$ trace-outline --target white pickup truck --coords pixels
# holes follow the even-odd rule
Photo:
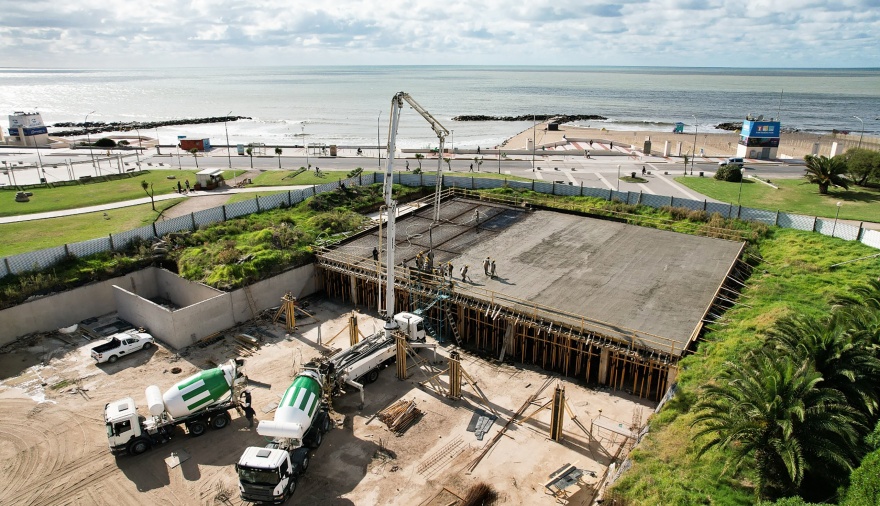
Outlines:
[[[133,329],[122,333],[118,333],[110,337],[109,341],[92,348],[91,355],[98,363],[108,362],[112,363],[122,356],[130,354],[136,351],[149,348],[154,345],[154,338],[142,330],[137,330]]]

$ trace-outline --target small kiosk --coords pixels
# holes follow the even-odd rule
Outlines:
[[[764,159],[776,159],[780,140],[781,125],[779,121],[775,120],[765,120],[762,115],[754,119],[750,114],[743,123],[736,155],[741,158]]]
[[[205,190],[211,190],[223,184],[224,180],[222,176],[222,169],[213,168],[209,169],[205,169],[196,173],[196,189]]]

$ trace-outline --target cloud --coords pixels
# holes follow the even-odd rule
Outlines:
[[[0,48],[4,65],[52,67],[175,66],[226,64],[398,64],[421,63],[450,64],[566,64],[577,63],[601,65],[822,66],[879,67],[880,59],[880,0],[619,0],[539,0],[513,4],[501,0],[437,2],[433,0],[341,0],[319,3],[296,0],[194,0],[187,3],[165,0],[138,3],[90,0],[67,2],[0,0]]]

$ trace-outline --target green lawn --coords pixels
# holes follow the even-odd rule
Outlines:
[[[108,220],[102,212],[74,215],[44,220],[27,221],[0,225],[0,235],[4,238],[0,245],[0,257],[8,256],[92,239],[137,228],[152,223],[160,212],[173,206],[184,199],[175,199],[156,202],[157,212],[152,211],[150,204],[126,207],[107,211]]]
[[[267,196],[273,195],[281,193],[287,193],[289,190],[283,190],[271,191],[267,190],[267,191],[256,192],[238,193],[231,195],[226,204],[227,205],[242,201],[252,200],[258,196],[262,197]]]
[[[147,196],[140,184],[144,180],[152,184],[156,195],[167,194],[177,192],[176,183],[188,180],[192,186],[195,182],[195,171],[172,170],[151,171],[129,178],[104,182],[97,182],[80,185],[51,188],[36,188],[29,190],[34,193],[29,202],[24,203],[14,202],[15,192],[11,190],[0,190],[0,216],[11,216],[77,208],[142,198]],[[167,177],[177,178],[172,180]]]
[[[347,178],[348,171],[343,170],[333,171],[326,171],[322,170],[319,175],[316,175],[314,170],[303,172],[295,176],[296,170],[276,170],[263,172],[258,176],[253,178],[253,185],[258,186],[280,186],[303,185],[318,185],[336,181]],[[371,176],[373,172],[364,171],[364,177]],[[371,177],[368,181],[372,181]]]
[[[880,222],[880,189],[852,186],[847,190],[832,187],[827,195],[819,195],[817,185],[805,184],[803,179],[775,179],[771,182],[780,188],[777,190],[765,184],[746,178],[742,185],[741,205],[748,207],[830,218],[834,218],[837,211],[837,202],[841,202],[839,218],[850,220]],[[680,177],[675,177],[676,181],[713,199],[734,204],[738,202],[739,183],[723,182],[707,177]]]

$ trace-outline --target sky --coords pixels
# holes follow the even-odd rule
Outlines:
[[[68,2],[41,0],[0,0],[0,67],[59,68],[131,68],[302,65],[601,65],[719,67],[880,67],[880,0],[531,0],[517,3],[509,0],[359,0],[302,1],[298,0],[75,0]]]

